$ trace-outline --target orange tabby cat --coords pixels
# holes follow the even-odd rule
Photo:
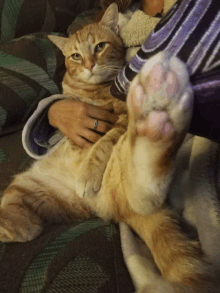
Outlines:
[[[124,222],[131,226],[147,244],[164,279],[151,280],[152,284],[143,292],[219,292],[211,281],[208,272],[208,265],[205,261],[198,243],[190,240],[181,232],[173,214],[164,204],[174,169],[175,156],[185,136],[191,116],[192,95],[185,66],[176,57],[168,58],[165,53],[161,53],[150,59],[134,80],[129,91],[127,104],[129,115],[129,122],[125,103],[111,97],[109,90],[111,82],[124,63],[124,48],[118,33],[118,14],[116,4],[111,4],[100,22],[87,26],[68,39],[50,35],[51,40],[60,48],[65,56],[67,71],[63,81],[63,93],[70,98],[77,98],[84,102],[96,105],[113,104],[114,111],[119,117],[117,122],[110,131],[89,149],[81,149],[66,138],[62,145],[37,162],[27,171],[18,175],[6,190],[1,202],[0,217],[0,241],[30,241],[41,233],[44,222],[55,222],[90,217],[95,214],[104,219],[112,219],[119,222]],[[140,130],[141,136],[137,136],[137,126]],[[177,90],[172,86],[179,82]]]

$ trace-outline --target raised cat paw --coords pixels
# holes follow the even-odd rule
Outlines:
[[[170,57],[165,53],[161,52],[148,60],[139,73],[135,78],[130,87],[127,100],[127,105],[129,113],[129,130],[130,140],[133,146],[132,150],[133,154],[133,164],[135,171],[135,192],[136,196],[129,194],[129,201],[134,210],[139,213],[150,214],[162,206],[165,200],[175,167],[175,158],[180,146],[184,139],[188,129],[192,114],[193,102],[193,93],[189,82],[188,75],[185,65],[176,57]]]
[[[161,142],[168,143],[172,141],[179,140],[181,135],[185,134],[191,118],[193,105],[193,93],[189,82],[188,75],[185,65],[176,57],[169,57],[166,53],[162,52],[149,59],[148,61],[144,66],[131,85],[128,97],[128,108],[130,113],[134,118],[138,135],[147,137],[151,142]]]

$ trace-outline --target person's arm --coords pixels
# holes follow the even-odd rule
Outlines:
[[[35,159],[39,159],[46,154],[47,150],[51,148],[59,142],[59,141],[65,136],[49,124],[48,116],[48,111],[51,105],[56,102],[60,100],[66,98],[62,95],[58,94],[57,95],[51,96],[39,102],[38,107],[32,115],[28,120],[25,125],[22,132],[22,143],[24,148],[28,154],[30,156]]]
[[[27,122],[23,130],[22,137],[23,147],[30,156],[36,159],[40,159],[46,154],[48,150],[52,150],[65,140],[64,136],[69,137],[74,142],[81,147],[89,147],[99,139],[103,135],[112,128],[113,124],[117,121],[117,116],[111,112],[112,108],[112,105],[101,107],[91,105],[67,98],[63,95],[55,95],[41,101],[36,110]],[[95,132],[94,129],[96,121],[99,121]]]
[[[195,135],[201,136],[220,143],[220,69],[212,71],[195,76],[191,78],[191,82],[194,93],[194,106],[191,124],[190,125],[189,132]]]
[[[113,96],[124,101],[125,101],[129,87],[133,79],[148,59],[161,51],[166,51],[168,55],[179,57],[187,66],[194,93],[194,105],[192,121],[190,127],[189,132],[193,134],[205,137],[220,143],[220,73],[218,40],[220,31],[220,26],[215,24],[215,18],[219,11],[219,6],[217,6],[217,0],[211,0],[208,2],[200,2],[197,0],[184,1],[178,0],[172,8],[161,20],[134,57],[121,71],[117,77],[110,91]],[[198,10],[201,12],[199,15]]]
[[[80,147],[89,147],[99,139],[103,135],[110,130],[118,118],[115,114],[111,113],[113,109],[111,104],[104,106],[100,107],[85,103],[83,103],[77,100],[65,99],[66,100],[61,100],[53,104],[50,108],[48,112],[48,117],[50,125],[60,130],[64,134],[68,137]],[[98,122],[97,126],[94,125]],[[93,131],[95,127],[96,131]]]

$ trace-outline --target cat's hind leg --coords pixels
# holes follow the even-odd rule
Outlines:
[[[42,231],[45,224],[71,221],[78,218],[86,218],[92,215],[89,209],[83,200],[74,195],[74,190],[69,190],[69,194],[67,194],[67,189],[60,183],[61,187],[59,191],[59,182],[54,183],[52,179],[46,176],[39,176],[30,170],[22,174],[17,175],[14,180],[5,191],[1,201],[0,212],[0,241],[5,242],[24,242],[29,241],[37,237]],[[68,202],[64,197],[69,195],[69,196],[73,200]]]
[[[13,183],[5,190],[4,195],[1,201],[0,216],[0,242],[24,242],[29,241],[37,237],[42,231],[43,227],[42,222],[39,216],[29,209],[25,203],[25,197],[29,192],[25,187],[17,186]]]
[[[190,121],[192,113],[193,95],[189,81],[187,71],[185,65],[176,57],[170,57],[166,53],[162,52],[148,60],[131,84],[127,100],[127,104],[130,118],[128,131],[133,159],[131,168],[135,169],[135,176],[133,188],[128,194],[128,198],[129,202],[136,212],[150,214],[164,203],[174,170],[174,163],[176,154],[185,137]]]
[[[150,292],[173,293],[196,293],[219,292],[219,286],[214,267],[206,259],[198,242],[188,239],[180,229],[176,217],[164,204],[172,178],[174,170],[176,154],[184,139],[188,129],[192,114],[193,102],[193,95],[185,66],[178,58],[168,56],[162,52],[148,61],[134,80],[131,85],[128,96],[129,123],[128,134],[130,155],[126,161],[128,165],[126,170],[127,178],[126,185],[130,186],[126,190],[126,195],[132,210],[136,212],[132,217],[132,212],[126,217],[125,222],[132,227],[147,244],[164,279],[159,282],[155,282],[139,292],[146,293]]]

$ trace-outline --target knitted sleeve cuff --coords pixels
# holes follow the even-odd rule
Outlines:
[[[24,127],[22,134],[22,143],[24,148],[28,155],[35,159],[39,159],[43,157],[47,153],[48,149],[52,148],[65,136],[58,130],[57,130],[50,125],[47,116],[48,111],[51,105],[58,100],[65,99],[66,97],[62,95],[58,94],[49,97],[43,100],[39,103],[37,108],[33,114],[28,120]]]

